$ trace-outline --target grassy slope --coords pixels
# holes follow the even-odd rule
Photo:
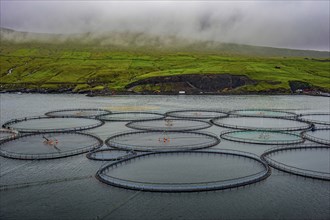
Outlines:
[[[289,80],[297,80],[307,82],[323,90],[330,91],[330,62],[322,62],[302,57],[286,57],[280,56],[274,57],[266,56],[256,55],[243,55],[238,52],[235,45],[233,50],[221,51],[204,51],[200,49],[182,49],[183,53],[176,50],[150,49],[142,47],[129,50],[113,46],[100,46],[69,43],[56,44],[36,43],[24,43],[2,42],[0,48],[0,55],[1,67],[0,78],[3,88],[8,87],[7,83],[15,84],[19,87],[34,88],[45,88],[56,89],[64,87],[70,84],[76,91],[108,89],[118,91],[124,91],[126,85],[132,82],[150,77],[183,74],[221,74],[225,73],[241,75],[246,75],[252,79],[260,81],[256,86],[247,86],[237,89],[241,91],[255,91],[284,90],[289,91]],[[14,68],[11,74],[7,74],[10,68]],[[281,66],[280,70],[274,67]],[[247,46],[251,48],[252,52],[254,47]],[[268,83],[272,81],[277,83]]]

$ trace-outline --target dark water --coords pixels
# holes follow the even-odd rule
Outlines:
[[[25,161],[0,158],[0,186],[11,186],[6,190],[0,187],[0,219],[330,219],[330,182],[307,179],[274,170],[269,178],[259,183],[236,189],[221,191],[194,193],[152,193],[126,190],[102,184],[93,176],[104,162],[88,160],[84,155],[80,155],[61,159],[40,161]],[[105,108],[111,110],[147,110],[161,113],[171,110],[203,108],[225,108],[229,110],[249,108],[278,108],[299,113],[308,112],[329,112],[330,99],[322,97],[298,96],[127,96],[105,97],[87,97],[80,95],[64,95],[0,94],[1,107],[0,118],[1,123],[14,118],[40,115],[51,110],[71,108]],[[324,171],[330,159],[330,154],[317,152],[297,151],[301,153],[290,156],[286,154],[276,154],[278,160],[293,165]],[[203,160],[195,158],[200,164],[204,164],[197,173],[205,172],[205,176],[192,176],[192,170],[188,168],[177,170],[190,174],[180,178],[192,177],[189,179],[198,180],[202,177],[215,178],[219,173],[214,166],[228,165],[232,162],[236,165],[231,175],[244,173],[257,172],[259,167],[243,160],[231,161],[227,158],[223,161],[211,160],[213,174],[204,170],[210,164]],[[216,148],[246,151],[260,155],[271,146],[238,143],[222,140]],[[119,132],[132,130],[125,127],[125,122],[107,122],[104,126],[88,131],[100,136],[104,140],[112,134]],[[140,167],[150,167],[154,166],[156,170],[161,168],[156,160],[141,161]],[[212,132],[218,135],[226,129],[214,126],[202,131]],[[118,175],[127,176],[130,172],[135,173],[134,166],[128,171],[123,170]],[[162,178],[147,172],[142,174],[148,178]],[[245,165],[245,169],[239,170],[237,165]],[[196,165],[192,160],[184,165],[191,163],[192,168]],[[29,183],[33,186],[24,187],[23,183]],[[167,163],[164,157],[161,163]]]
[[[95,159],[106,160],[116,160],[116,159],[124,157],[130,155],[128,151],[108,149],[109,150],[101,150],[94,152],[91,154],[91,158]]]

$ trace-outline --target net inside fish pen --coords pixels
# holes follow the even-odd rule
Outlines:
[[[52,159],[66,157],[81,154],[98,148],[102,146],[103,142],[99,137],[90,134],[75,132],[65,132],[63,133],[44,133],[30,134],[19,136],[13,139],[5,141],[0,144],[0,155],[5,157],[17,159],[26,159],[33,160]]]
[[[129,132],[117,134],[108,138],[105,142],[107,146],[130,151],[132,150],[137,151],[167,151],[190,150],[199,149],[211,147],[216,145],[220,143],[219,138],[214,135],[207,133],[196,132],[168,131],[164,132],[160,131],[138,131],[134,132]]]
[[[234,110],[229,112],[230,115],[242,116],[247,117],[260,117],[279,118],[295,118],[298,116],[295,113],[282,110],[274,109],[242,109],[240,110]]]
[[[330,151],[330,146],[320,145],[300,145],[302,146],[297,145],[299,146],[281,147],[273,148],[266,151],[261,157],[263,159],[271,166],[279,170],[289,173],[304,177],[310,178],[330,181],[330,163],[329,159]]]
[[[171,117],[179,118],[198,119],[210,119],[220,117],[225,117],[229,115],[226,113],[214,110],[178,110],[176,111],[170,111],[166,113],[166,116]]]
[[[322,129],[310,130],[303,133],[303,137],[313,142],[319,143],[322,144],[330,145],[330,128],[324,128],[326,129]]]
[[[258,182],[266,178],[271,174],[268,165],[259,159],[258,156],[242,152],[234,151],[181,151],[179,152],[156,152],[142,154],[127,158],[102,167],[97,173],[96,177],[101,181],[107,184],[123,188],[145,191],[170,192],[191,192],[227,189],[246,185]]]
[[[143,121],[131,122],[125,125],[127,126],[127,127],[140,130],[157,131],[188,131],[204,129],[211,127],[212,125],[211,123],[200,120],[186,119],[162,119],[158,120],[151,120]]]
[[[50,117],[41,116],[37,117],[29,117],[11,120],[5,123],[2,127],[9,129],[14,129],[20,132],[31,133],[56,132],[60,132],[77,131],[89,129],[99,127],[105,123],[101,121],[96,119],[85,118],[67,117]]]
[[[219,118],[211,120],[213,124],[217,125],[217,126],[235,129],[248,130],[252,130],[273,131],[296,131],[309,129],[311,126],[311,124],[295,120],[280,118],[270,118],[262,117],[264,118],[256,117],[229,117],[225,118]]]
[[[285,132],[273,131],[269,131],[255,130],[257,131],[249,130],[244,130],[240,131],[225,131],[221,133],[220,137],[227,140],[238,142],[255,144],[276,145],[281,145],[298,144],[304,142],[304,139],[299,135],[291,133]]]
[[[111,114],[111,112],[107,110],[101,109],[65,109],[61,110],[52,111],[45,113],[46,116],[53,117],[91,117],[102,116],[106,115]]]
[[[330,125],[330,114],[328,113],[311,113],[309,114],[302,114],[298,116],[299,120],[312,123],[324,125]]]
[[[98,117],[100,120],[107,121],[130,122],[133,121],[149,120],[160,119],[164,118],[164,115],[162,114],[150,112],[117,112],[111,114]]]

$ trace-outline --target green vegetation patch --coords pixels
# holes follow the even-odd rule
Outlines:
[[[192,51],[177,52],[160,50],[136,50],[122,50],[109,47],[104,47],[62,44],[58,45],[35,43],[20,44],[5,43],[0,46],[0,59],[1,63],[0,80],[2,84],[17,84],[17,86],[25,87],[29,84],[43,88],[58,89],[64,84],[72,84],[74,92],[93,91],[108,89],[115,91],[125,91],[126,86],[137,81],[160,76],[173,76],[187,74],[221,74],[244,75],[258,83],[236,88],[232,91],[251,92],[274,91],[290,92],[290,82],[295,81],[306,83],[312,88],[316,88],[325,91],[330,91],[330,64],[329,59],[314,59],[302,57],[276,57],[239,55],[220,51],[216,52],[203,53]],[[171,91],[173,85],[143,85],[136,87],[133,91],[140,92],[144,90],[153,91]]]

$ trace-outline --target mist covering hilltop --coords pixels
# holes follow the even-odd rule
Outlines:
[[[142,35],[138,42],[143,45],[144,36],[156,36],[163,39],[171,38],[207,42],[216,42],[227,43],[307,50],[330,51],[329,32],[330,23],[329,6],[329,1],[90,1],[86,1],[1,1],[0,13],[1,17],[1,27],[6,27],[19,31],[60,34],[90,33],[93,37],[102,33],[129,33]],[[126,41],[126,35],[122,40]],[[104,40],[100,42],[107,44]]]
[[[155,35],[138,32],[105,32],[91,33],[91,32],[75,34],[56,34],[44,33],[22,32],[5,28],[1,28],[0,31],[1,43],[17,44],[36,43],[54,44],[63,46],[72,45],[99,47],[108,47],[127,50],[145,50],[143,49],[154,51],[172,51],[214,53],[224,53],[248,55],[275,56],[286,56],[303,57],[301,56],[320,58],[329,58],[329,51],[297,50],[281,48],[265,47],[239,44],[229,43],[225,43],[214,41],[199,40],[191,38],[184,38],[176,36],[166,35]]]

